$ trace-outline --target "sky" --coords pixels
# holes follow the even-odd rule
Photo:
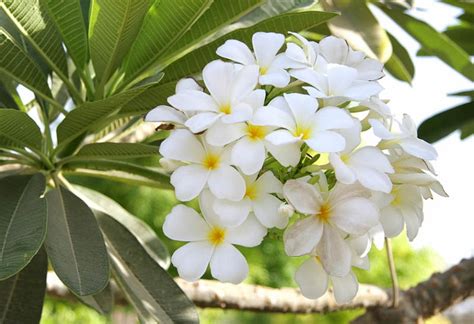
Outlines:
[[[455,264],[463,258],[474,256],[474,215],[473,200],[474,174],[472,170],[474,163],[474,135],[461,142],[459,132],[456,132],[434,144],[439,154],[438,160],[433,163],[440,179],[450,197],[446,198],[435,196],[434,200],[426,201],[424,207],[425,220],[418,235],[412,243],[415,248],[428,246],[432,248],[442,256],[448,265]],[[380,97],[391,100],[390,105],[394,113],[400,115],[405,112],[411,115],[418,124],[430,116],[446,109],[466,102],[468,98],[458,97],[448,97],[447,94],[461,91],[474,89],[474,84],[436,58],[416,57],[416,52],[420,47],[412,38],[376,8],[371,8],[384,27],[392,33],[408,50],[414,62],[416,70],[412,86],[387,76],[380,83],[386,88]],[[463,11],[431,0],[415,0],[416,8],[411,10],[410,14],[417,18],[425,21],[441,32],[446,26],[456,23],[455,17]]]

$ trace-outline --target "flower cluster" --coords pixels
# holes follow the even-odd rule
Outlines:
[[[211,276],[224,282],[239,283],[245,279],[249,270],[246,260],[235,246],[254,247],[261,243],[269,229],[284,230],[283,241],[287,256],[308,256],[296,273],[294,278],[307,298],[319,298],[332,285],[336,301],[342,303],[350,301],[356,294],[358,286],[352,267],[369,268],[368,253],[373,243],[381,249],[384,237],[394,237],[405,229],[410,240],[414,239],[423,221],[423,199],[432,198],[432,192],[446,196],[429,162],[437,157],[435,148],[418,138],[414,122],[407,114],[396,120],[385,101],[378,98],[382,88],[378,81],[383,75],[383,64],[351,49],[344,40],[333,37],[324,38],[318,43],[310,41],[293,32],[287,42],[282,34],[257,32],[252,39],[252,49],[238,40],[228,40],[216,50],[221,59],[205,65],[200,81],[189,78],[179,81],[176,86],[176,93],[168,98],[169,105],[158,106],[147,115],[146,120],[174,125],[170,135],[160,144],[161,166],[171,173],[171,181],[178,199],[185,202],[198,198],[202,216],[186,205],[177,205],[166,218],[162,231],[171,239],[188,242],[173,254],[172,263],[185,280],[198,280],[210,265]],[[360,136],[369,129],[380,141],[375,145],[365,145]]]

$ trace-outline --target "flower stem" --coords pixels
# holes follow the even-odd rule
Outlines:
[[[393,308],[397,308],[399,304],[399,287],[397,275],[393,256],[391,241],[387,238],[385,238],[385,244],[387,255],[392,284],[392,306]]]

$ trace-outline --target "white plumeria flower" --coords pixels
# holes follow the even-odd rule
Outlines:
[[[387,194],[379,192],[373,192],[373,198],[380,209],[380,223],[382,224],[386,237],[395,237],[401,233],[406,224],[407,236],[411,242],[416,236],[423,221],[423,201],[420,189],[414,185],[403,184],[405,185],[394,185],[391,193]]]
[[[343,65],[330,63],[332,64],[327,64],[325,73],[323,74],[308,68],[304,69],[294,69],[290,71],[290,75],[310,85],[310,87],[302,87],[313,97],[323,99],[327,105],[337,105],[350,100],[361,101],[367,100],[371,97],[376,95],[383,89],[379,83],[375,81],[358,80],[358,73],[356,69]]]
[[[175,188],[177,198],[181,201],[188,201],[196,198],[203,189],[207,185],[213,194],[220,199],[227,199],[237,201],[242,199],[245,193],[245,184],[244,180],[238,171],[232,167],[228,150],[220,147],[214,147],[201,142],[198,137],[187,130],[183,129],[177,129],[171,133],[169,137],[160,145],[160,154],[165,158],[180,161],[188,164],[179,167],[171,174],[171,183]]]
[[[392,117],[392,115],[391,111],[389,107],[386,103],[376,96],[372,96],[367,100],[362,101],[359,106],[363,106],[369,108],[371,112],[371,114],[384,119],[388,119]]]
[[[352,184],[357,181],[368,189],[390,193],[392,187],[392,183],[386,173],[393,173],[394,171],[387,157],[383,154],[381,150],[372,146],[367,146],[357,149],[356,148],[360,143],[361,124],[358,120],[354,118],[354,127],[339,131],[346,139],[346,149],[340,153],[330,153],[329,160],[334,169],[337,180],[344,184]]]
[[[259,68],[259,84],[264,85],[272,85],[281,88],[287,86],[290,80],[290,76],[286,70],[286,58],[284,53],[277,54],[285,42],[285,38],[283,34],[258,32],[252,36],[252,44],[255,54],[253,54],[246,44],[237,40],[228,40],[217,49],[216,53],[222,57],[244,65],[257,65]]]
[[[239,167],[245,175],[251,175],[260,171],[267,156],[267,152],[270,152],[281,165],[287,166],[296,164],[300,158],[300,151],[298,146],[290,145],[292,144],[275,146],[264,138],[275,129],[275,127],[263,126],[254,124],[250,121],[242,123],[228,124],[218,121],[208,129],[205,135],[207,143],[216,146],[224,146],[233,143],[231,153],[231,157],[233,164]],[[256,110],[263,106],[265,98],[265,90],[256,90],[247,98],[247,102]]]
[[[400,148],[409,154],[424,160],[433,160],[437,158],[437,153],[434,147],[425,141],[417,137],[417,128],[412,118],[408,115],[404,114],[401,124],[399,121],[395,120],[395,126],[398,126],[398,130],[393,130],[391,131],[378,120],[374,119],[369,119],[369,122],[372,127],[374,134],[383,140],[378,145],[381,149]]]
[[[191,208],[183,205],[176,206],[166,218],[163,227],[164,234],[174,240],[190,242],[174,252],[171,259],[172,263],[177,269],[181,278],[190,281],[198,280],[205,272],[209,263],[212,276],[220,281],[238,284],[246,278],[249,270],[245,257],[232,244],[248,247],[253,247],[259,245],[266,234],[266,229],[251,215],[240,226],[229,228],[220,222],[220,218],[211,209],[212,199],[209,191],[204,191],[200,200],[200,205],[204,218]]]
[[[378,211],[375,205],[368,199],[364,197],[365,191],[354,185],[345,185],[337,183],[335,187],[329,192],[320,192],[313,186],[300,180],[290,180],[285,183],[283,189],[285,197],[299,213],[309,216],[299,220],[286,230],[284,234],[285,251],[290,256],[300,256],[314,252],[320,257],[327,272],[332,275],[342,277],[349,273],[351,262],[351,251],[344,238],[347,234],[354,235],[362,235],[378,223]]]
[[[170,159],[165,158],[161,158],[159,161],[159,162],[161,166],[166,172],[171,173],[175,171],[178,167],[186,165],[186,164],[180,161],[178,161]]]
[[[168,98],[168,102],[174,107],[184,112],[194,112],[197,114],[186,120],[185,124],[192,132],[197,133],[204,131],[218,120],[228,124],[245,121],[251,118],[253,110],[249,104],[245,102],[246,97],[250,95],[257,85],[258,75],[258,66],[254,65],[250,65],[237,69],[235,65],[230,63],[217,60],[211,62],[204,67],[202,74],[205,86],[209,90],[210,94],[197,90],[186,90],[179,92]]]
[[[343,109],[336,107],[326,107],[319,110],[317,100],[307,95],[292,93],[274,99],[270,102],[269,106],[261,108],[256,112],[252,121],[255,124],[273,126],[281,128],[272,132],[266,136],[267,140],[274,145],[292,145],[299,148],[302,142],[306,143],[311,149],[320,152],[335,152],[342,151],[345,147],[345,138],[334,130],[348,128],[353,126],[353,121],[349,114]]]
[[[267,171],[257,179],[257,174],[244,177],[246,184],[245,197],[240,201],[216,200],[213,206],[216,213],[221,216],[223,223],[229,226],[236,226],[242,223],[246,219],[250,212],[254,213],[256,217],[262,225],[268,228],[276,227],[282,229],[288,224],[288,218],[278,212],[282,202],[272,194],[282,194],[282,183],[275,177],[271,171]]]
[[[318,72],[325,72],[326,67],[327,63],[319,54],[319,44],[313,41],[309,41],[305,38],[297,33],[290,32],[293,36],[297,38],[301,43],[301,47],[296,44],[291,42],[287,44],[287,48],[285,52],[289,62],[288,66],[293,69],[298,68],[309,68],[314,70]]]

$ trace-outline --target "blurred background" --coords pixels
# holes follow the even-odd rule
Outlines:
[[[458,130],[434,143],[440,157],[434,165],[441,181],[450,197],[446,199],[439,197],[425,202],[425,221],[416,240],[409,243],[404,234],[394,240],[395,261],[401,287],[405,289],[429,277],[433,272],[443,270],[474,254],[472,194],[474,155],[474,138],[464,127],[462,141]],[[449,94],[474,90],[472,81],[427,51],[420,51],[423,45],[383,11],[374,5],[369,5],[370,10],[382,27],[405,48],[409,56],[408,60],[401,55],[401,60],[409,74],[398,73],[392,69],[382,81],[385,90],[380,97],[390,100],[390,106],[395,114],[409,113],[419,124],[429,117],[445,110],[471,101],[472,97],[468,95],[451,96]],[[76,177],[75,182],[85,184],[120,202],[122,206],[148,223],[173,252],[181,244],[166,239],[161,230],[162,223],[166,215],[177,202],[172,192],[163,190],[112,183],[106,180]],[[407,6],[407,14],[429,24],[438,32],[444,32],[464,50],[472,56],[474,49],[474,3],[467,1],[446,1],[420,0],[413,4],[409,1],[385,1],[394,6]],[[278,233],[270,233],[259,248],[242,250],[250,263],[250,275],[246,282],[273,287],[295,286],[292,277],[301,260],[286,257]],[[205,309],[200,311],[201,323],[345,323],[361,314],[364,310],[339,312],[325,315],[302,315],[270,314]],[[105,317],[78,303],[73,303],[47,298],[41,324],[70,323],[136,323],[136,318],[130,308],[117,308],[112,317]],[[356,272],[360,282],[388,288],[391,284],[385,252],[372,249],[371,254],[371,270]],[[474,303],[471,299],[430,320],[431,323],[474,323]],[[329,32],[327,25],[307,34],[316,40]],[[28,96],[27,91],[20,91],[22,96]],[[172,275],[176,275],[175,269],[171,268]],[[410,60],[415,68],[410,68]],[[159,163],[155,160],[146,163]]]

